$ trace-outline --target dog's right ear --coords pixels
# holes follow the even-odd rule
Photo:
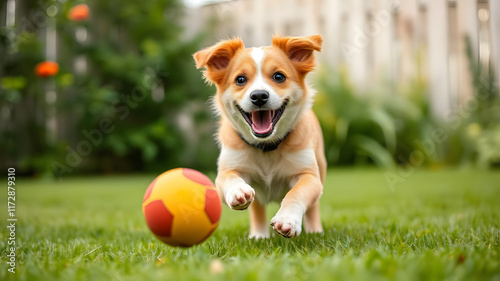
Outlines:
[[[206,66],[206,69],[203,73],[206,79],[217,84],[221,82],[224,76],[226,68],[229,66],[230,61],[239,50],[244,48],[243,41],[239,38],[236,38],[228,40],[222,41],[210,47],[208,47],[195,53],[193,56],[196,63],[196,68],[198,69]]]

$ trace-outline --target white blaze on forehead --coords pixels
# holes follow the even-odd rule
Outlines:
[[[264,61],[265,53],[263,47],[257,47],[252,49],[251,56],[255,63],[256,70],[256,74],[254,78],[244,96],[241,101],[240,106],[247,112],[255,110],[255,106],[251,103],[250,95],[253,91],[258,90],[266,90],[269,94],[269,98],[266,106],[271,109],[276,109],[280,107],[283,102],[276,92],[274,91],[272,86],[268,84],[265,79],[262,72],[262,68]]]
[[[253,48],[251,55],[255,62],[257,67],[257,71],[260,75],[263,60],[264,56],[264,52],[261,47],[257,47],[259,48]]]
[[[257,47],[259,48],[253,48],[251,55],[256,65],[256,76],[253,84],[250,89],[253,91],[254,90],[268,90],[268,88],[263,78],[262,73],[262,65],[264,56],[264,52],[261,47]]]
[[[270,87],[267,84],[264,79],[262,72],[262,68],[264,57],[264,53],[263,48],[259,47],[257,48],[253,48],[252,53],[251,51],[251,56],[255,63],[256,69],[256,75],[254,80],[248,92],[249,93],[255,90],[264,90],[271,91]]]

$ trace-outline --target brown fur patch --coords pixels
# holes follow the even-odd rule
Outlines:
[[[227,72],[227,68],[231,62],[233,57],[240,51],[244,49],[243,41],[239,38],[234,39],[222,41],[212,46],[196,52],[193,56],[195,60],[197,69],[198,68],[206,67],[204,74],[207,80],[208,80],[219,85]]]
[[[284,37],[274,36],[272,41],[272,45],[282,50],[288,57],[301,76],[306,76],[304,75],[313,70],[314,70],[315,66],[314,51],[321,51],[322,39],[320,35],[314,35],[306,37]]]

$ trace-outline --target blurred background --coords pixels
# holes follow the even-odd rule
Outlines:
[[[377,166],[385,168],[411,169],[415,168],[474,167],[493,169],[500,167],[500,0],[375,0],[295,0],[291,1],[237,0],[233,1],[117,0],[4,0],[0,5],[0,162],[3,168],[16,167],[18,174],[62,179],[70,175],[142,172],[161,172],[174,167],[184,166],[207,172],[215,171],[218,151],[214,138],[217,120],[211,110],[209,99],[216,89],[204,84],[200,72],[195,69],[192,53],[222,39],[240,36],[248,47],[270,44],[273,34],[296,36],[322,34],[324,39],[323,51],[317,55],[319,67],[309,78],[318,91],[314,108],[323,129],[329,166]]]

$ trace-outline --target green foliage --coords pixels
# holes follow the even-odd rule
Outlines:
[[[22,25],[15,28],[0,27],[0,48],[2,56],[0,63],[0,153],[0,162],[4,165],[10,167],[17,164],[17,159],[27,159],[35,155],[42,155],[41,151],[46,150],[43,119],[45,113],[38,108],[45,103],[45,97],[42,90],[44,86],[34,74],[34,66],[43,59],[42,53],[43,45],[36,36],[33,17],[27,17],[22,20]],[[36,12],[36,1],[28,0],[23,7],[27,14],[32,15]]]
[[[356,93],[352,86],[348,84],[345,71],[333,76],[331,71],[324,71],[319,73],[317,84],[318,91],[314,105],[314,109],[322,126],[325,142],[325,150],[328,162],[332,165],[346,165],[375,163],[379,166],[389,168],[393,167],[398,163],[406,164],[409,155],[430,128],[431,122],[425,113],[426,107],[425,103],[416,99],[423,93],[423,85],[416,83],[415,93],[409,93],[409,98],[392,92],[370,93]]]
[[[13,125],[9,130],[2,130],[2,136],[10,134],[17,140],[28,138],[35,142],[23,142],[21,146],[14,147],[15,140],[11,140],[10,150],[6,156],[10,163],[20,159],[20,171],[53,173],[53,163],[59,163],[72,171],[115,172],[146,170],[159,172],[175,166],[188,166],[199,169],[214,169],[217,150],[210,131],[199,129],[214,126],[209,107],[205,105],[211,89],[205,86],[198,71],[194,67],[192,53],[199,49],[199,39],[189,41],[180,39],[182,30],[178,23],[182,13],[180,2],[171,0],[108,0],[87,2],[90,8],[90,19],[78,22],[71,21],[67,16],[70,9],[81,1],[48,1],[34,4],[32,9],[26,12],[27,19],[40,14],[56,26],[59,45],[57,61],[60,66],[60,72],[56,77],[45,79],[36,77],[33,73],[34,65],[43,60],[43,47],[36,35],[46,26],[37,26],[14,37],[21,43],[1,68],[9,75],[2,79],[2,94],[12,108],[10,121]],[[58,126],[54,140],[50,140],[53,134],[43,120],[54,111]],[[194,109],[188,117],[191,125],[187,131],[178,119],[185,107]],[[29,136],[15,128],[21,121],[38,127]],[[70,151],[76,151],[82,159],[75,168],[67,161]],[[57,93],[56,102],[52,105],[45,103],[45,92],[54,89]],[[25,113],[26,104],[34,102],[38,111],[21,119],[20,115]],[[46,17],[45,6],[56,5],[58,12],[54,18]],[[201,161],[195,161],[190,151],[209,150]],[[90,153],[80,153],[84,147],[89,141],[92,145]],[[6,47],[12,48],[12,44],[5,40]],[[109,130],[102,130],[103,122]],[[194,118],[201,115],[207,118]],[[8,141],[2,137],[2,142]]]
[[[323,129],[327,159],[330,165],[350,165],[372,163],[382,167],[391,168],[397,164],[414,167],[426,164],[444,164],[486,167],[500,166],[500,98],[499,88],[495,85],[493,71],[474,58],[468,43],[468,54],[474,89],[474,94],[466,101],[458,105],[443,119],[437,120],[430,114],[427,99],[427,90],[424,82],[417,80],[407,87],[410,91],[394,90],[395,85],[391,85],[386,92],[371,90],[366,93],[356,92],[348,82],[345,72],[332,75],[333,71],[323,71],[319,73],[318,83],[319,89],[314,108]],[[442,132],[443,141],[436,141],[434,136],[437,131]]]
[[[214,90],[205,85],[190,55],[200,48],[201,36],[193,40],[183,40],[181,25],[182,9],[179,1],[169,0],[95,0],[89,1],[90,19],[77,22],[68,19],[69,10],[81,0],[26,0],[17,10],[21,17],[17,27],[0,27],[0,49],[5,56],[0,61],[0,162],[6,166],[17,166],[20,173],[41,174],[80,172],[94,172],[163,171],[171,167],[186,166],[203,170],[214,170],[218,152],[213,137],[215,121],[206,102]],[[376,165],[389,168],[400,164],[414,166],[413,154],[422,150],[422,143],[430,139],[436,126],[445,128],[447,140],[443,143],[435,143],[432,153],[425,152],[419,165],[436,163],[473,165],[488,167],[500,165],[499,154],[500,97],[492,71],[473,58],[470,47],[468,51],[475,93],[471,101],[459,107],[443,122],[437,122],[430,116],[425,81],[415,80],[409,85],[397,85],[393,82],[380,89],[371,89],[365,93],[356,92],[345,72],[321,71],[315,87],[319,89],[314,108],[323,129],[327,159],[330,165]],[[34,74],[34,66],[45,59],[45,30],[49,25],[57,28],[59,73],[55,77],[41,78]],[[211,23],[206,25],[207,31],[215,27]]]
[[[485,168],[490,167],[500,166],[500,121],[500,95],[498,85],[495,84],[495,77],[492,69],[483,65],[479,59],[474,56],[470,44],[470,40],[466,38],[467,53],[472,79],[474,90],[473,95],[464,104],[460,106],[452,113],[448,119],[450,140],[447,147],[448,161],[452,160],[467,166],[474,165]]]
[[[23,180],[19,182],[17,211],[18,221],[16,232],[18,242],[16,275],[8,273],[5,252],[0,257],[0,280],[7,280],[229,280],[483,280],[495,280],[500,274],[500,188],[500,174],[493,171],[461,170],[438,172],[416,171],[392,192],[380,170],[330,170],[327,174],[325,188],[321,201],[321,214],[325,233],[321,235],[301,234],[298,238],[287,239],[275,234],[270,239],[260,240],[248,239],[249,223],[248,211],[234,211],[224,206],[220,224],[212,237],[202,244],[188,249],[173,248],[163,244],[152,235],[148,229],[141,211],[142,198],[148,185],[155,176],[85,177],[67,179],[63,182]],[[8,231],[1,231],[0,236],[0,248],[6,249]],[[269,220],[279,208],[276,203],[267,212]],[[0,208],[6,210],[6,200],[1,200]],[[213,272],[215,268],[223,269],[220,273]]]

